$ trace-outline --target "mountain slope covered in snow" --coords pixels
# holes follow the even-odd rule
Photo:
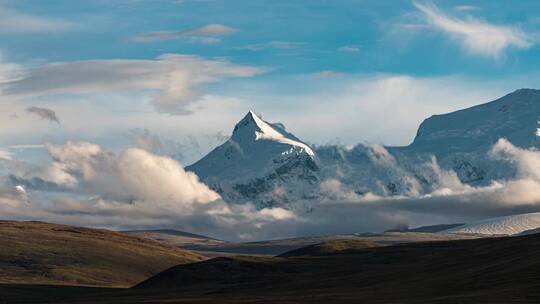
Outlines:
[[[258,202],[262,205],[272,205],[276,200],[290,196],[299,197],[306,197],[318,180],[316,173],[319,169],[315,155],[311,148],[292,134],[286,131],[283,125],[276,123],[272,124],[263,120],[251,110],[244,118],[237,123],[230,139],[212,151],[206,156],[186,169],[195,172],[198,176],[226,199],[240,202],[248,200]]]
[[[505,138],[514,145],[521,148],[540,147],[540,140],[538,136],[538,120],[540,113],[540,90],[530,89],[520,89],[493,101],[443,115],[435,115],[425,120],[420,126],[412,144],[406,147],[394,149],[398,154],[410,156],[424,154],[431,154],[435,156],[442,167],[455,171],[462,182],[477,185],[485,185],[494,180],[512,177],[513,173],[512,168],[494,164],[486,155],[490,148],[501,138]]]
[[[523,232],[539,228],[540,226],[540,213],[525,213],[527,214],[522,214],[486,219],[470,223],[444,231],[448,233],[467,233],[474,234],[497,235],[512,235],[519,234]]]
[[[494,144],[501,138],[505,138],[516,146],[525,148],[530,147],[538,147],[540,143],[536,135],[538,124],[538,117],[540,113],[540,90],[528,89],[521,89],[504,96],[494,101],[446,114],[432,116],[424,121],[420,126],[413,142],[408,148],[416,152],[424,151],[434,153],[439,157],[448,154],[462,152],[470,152],[481,147],[488,148]]]
[[[226,200],[233,202],[254,202],[257,207],[280,206],[291,207],[315,200],[355,200],[367,193],[383,196],[417,196],[431,193],[435,190],[464,183],[474,186],[487,185],[496,180],[512,179],[516,173],[512,165],[489,158],[487,153],[500,138],[504,138],[519,148],[535,148],[540,146],[538,136],[538,117],[540,113],[540,90],[521,89],[493,101],[443,115],[435,115],[425,120],[420,126],[413,143],[405,147],[386,147],[379,145],[359,144],[353,147],[335,145],[312,147],[287,131],[282,124],[267,122],[251,111],[236,125],[230,139],[187,169],[194,172],[207,184]]]

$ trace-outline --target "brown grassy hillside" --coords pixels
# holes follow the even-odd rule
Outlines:
[[[95,229],[37,222],[0,221],[0,283],[63,284],[72,284],[103,286],[130,286],[174,265],[190,262],[203,260],[204,257],[186,250],[165,245],[154,241],[107,230]]]

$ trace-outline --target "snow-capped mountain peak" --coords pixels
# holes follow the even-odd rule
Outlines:
[[[246,115],[235,127],[231,139],[240,143],[249,140],[266,140],[273,141],[287,145],[299,147],[304,150],[309,155],[313,157],[316,155],[311,148],[293,135],[287,132],[284,128],[282,124],[271,124],[261,119],[254,111],[250,110]]]
[[[234,127],[233,135],[241,133],[249,133],[262,132],[265,127],[266,123],[255,114],[251,109]]]
[[[311,192],[310,187],[316,184],[317,178],[315,172],[319,169],[314,151],[305,143],[287,131],[281,123],[269,123],[250,110],[235,126],[231,138],[187,169],[194,172],[213,189],[218,192],[226,199],[233,201],[253,201],[263,206],[267,204],[276,204],[276,191],[281,193],[285,196],[302,197]]]

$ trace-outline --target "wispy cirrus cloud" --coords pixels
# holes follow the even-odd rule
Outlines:
[[[293,49],[300,47],[306,44],[306,42],[294,41],[272,41],[268,42],[260,43],[246,45],[238,47],[236,48],[240,50],[259,51],[263,51],[269,49],[278,49],[282,50]]]
[[[77,23],[60,18],[56,18],[32,15],[10,8],[0,5],[0,34],[10,34],[33,33],[39,33],[62,32],[73,30],[79,26]]]
[[[360,50],[360,48],[355,46],[343,46],[339,48],[338,47],[338,51],[343,52],[359,52]]]
[[[20,77],[3,82],[0,87],[4,95],[8,95],[27,98],[57,94],[80,94],[78,95],[137,91],[150,96],[152,104],[158,112],[180,115],[191,113],[188,106],[198,100],[203,94],[201,90],[204,85],[219,82],[229,78],[244,77],[250,77],[265,72],[267,69],[249,66],[237,65],[225,60],[219,60],[207,59],[197,56],[173,54],[166,54],[154,59],[118,59],[63,62],[49,63],[41,66],[20,71]]]
[[[510,48],[523,49],[528,49],[535,43],[535,39],[529,34],[514,26],[500,25],[493,24],[473,17],[463,19],[449,15],[443,12],[434,4],[428,3],[413,2],[413,5],[421,12],[432,28],[436,29],[448,35],[461,44],[463,48],[472,54],[496,58],[500,56],[504,51]]]
[[[343,76],[344,74],[340,72],[329,70],[323,70],[325,71],[315,72],[317,73],[312,73],[312,75],[318,77],[327,78]]]
[[[480,7],[476,6],[468,5],[459,5],[454,7],[454,9],[458,11],[471,11],[480,10]]]
[[[169,30],[149,32],[147,33],[143,33],[130,37],[130,41],[141,42],[150,42],[171,40],[178,39],[190,39],[208,43],[214,43],[220,41],[218,37],[236,32],[236,29],[220,24],[210,24],[200,27],[178,31]]]

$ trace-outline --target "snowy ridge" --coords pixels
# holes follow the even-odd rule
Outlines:
[[[256,131],[256,140],[270,140],[282,143],[288,145],[295,146],[299,147],[303,149],[311,156],[315,155],[311,148],[305,144],[297,140],[292,139],[287,137],[283,134],[279,132],[273,127],[268,123],[267,123],[260,118],[254,112],[250,110],[248,114],[260,131]]]
[[[443,231],[449,233],[465,233],[474,234],[497,235],[512,235],[519,234],[526,231],[535,229],[540,227],[540,212],[535,213],[531,213],[515,215],[493,218],[482,220],[447,230]]]

